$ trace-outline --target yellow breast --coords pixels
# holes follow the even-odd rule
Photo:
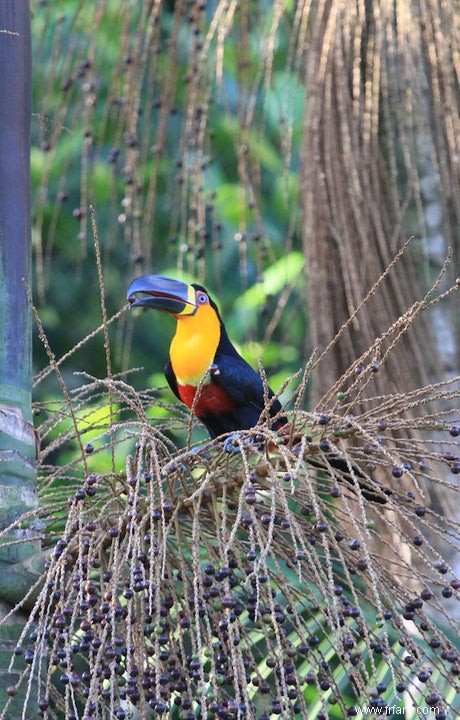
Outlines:
[[[220,321],[214,309],[209,305],[200,306],[194,315],[181,316],[177,317],[177,329],[170,348],[170,357],[172,368],[179,385],[197,385],[213,362],[220,339]]]

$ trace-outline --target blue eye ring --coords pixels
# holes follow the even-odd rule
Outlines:
[[[208,301],[208,296],[204,293],[203,292],[199,292],[197,295],[197,300],[199,304],[206,304]]]

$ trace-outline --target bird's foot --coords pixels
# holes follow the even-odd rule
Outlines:
[[[260,436],[246,436],[236,432],[230,435],[224,440],[223,447],[224,452],[235,454],[241,452],[243,446],[259,449],[264,438]]]
[[[209,459],[210,457],[209,448],[208,443],[205,442],[197,444],[189,449],[190,454],[197,456],[204,459]]]
[[[239,433],[233,433],[224,440],[223,444],[223,448],[224,452],[234,454],[241,452],[241,444],[245,444],[247,442],[247,438],[242,438]]]

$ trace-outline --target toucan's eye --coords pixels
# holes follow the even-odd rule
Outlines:
[[[208,296],[204,293],[198,293],[197,298],[199,304],[203,304],[207,303],[208,299]]]

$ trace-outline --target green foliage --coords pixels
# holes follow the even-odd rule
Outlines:
[[[208,65],[201,68],[203,83],[212,82],[209,103],[198,79],[194,90],[187,73],[196,43],[195,26],[165,7],[152,31],[152,52],[144,49],[147,8],[124,9],[118,2],[105,1],[94,12],[76,2],[67,2],[58,9],[45,3],[34,6],[33,28],[36,45],[32,178],[35,202],[34,246],[37,260],[36,297],[55,356],[60,357],[101,322],[88,203],[93,203],[104,265],[105,299],[110,313],[122,306],[126,286],[136,271],[141,255],[156,273],[175,263],[199,279],[205,278],[231,319],[232,307],[249,276],[251,285],[258,278],[265,288],[265,271],[283,254],[285,240],[296,230],[292,222],[297,188],[295,175],[290,173],[288,155],[294,150],[278,126],[281,115],[298,141],[302,117],[302,92],[287,68],[282,67],[287,54],[288,35],[282,29],[275,57],[276,69],[272,83],[256,91],[258,99],[253,108],[255,122],[242,132],[240,114],[252,104],[252,82],[264,66],[259,51],[270,26],[271,11],[267,13],[266,24],[259,28],[255,19],[248,46],[251,68],[247,73],[248,90],[237,89],[247,81],[240,74],[237,44],[226,43],[220,83],[213,85],[214,62],[220,51],[218,39],[211,40]],[[141,337],[136,330],[135,342],[125,350],[116,351],[112,359],[114,372],[125,368],[128,356],[132,366],[145,365],[147,331]],[[259,332],[255,317],[265,305],[266,287],[251,308],[251,322],[244,325],[244,335],[237,329],[236,340],[241,342]],[[86,356],[84,365],[69,366],[69,372],[81,369],[102,377],[102,349]],[[159,344],[151,350],[144,383],[160,354]],[[248,167],[236,160],[242,147],[247,147]],[[195,115],[195,125],[187,129],[187,116]],[[36,351],[39,364],[45,362],[38,345]],[[178,30],[178,45],[169,44]],[[234,43],[242,38],[236,30]],[[200,260],[205,252],[206,268]],[[235,234],[244,239],[235,243]],[[297,365],[302,364],[298,349]],[[203,129],[205,142],[199,139]]]

